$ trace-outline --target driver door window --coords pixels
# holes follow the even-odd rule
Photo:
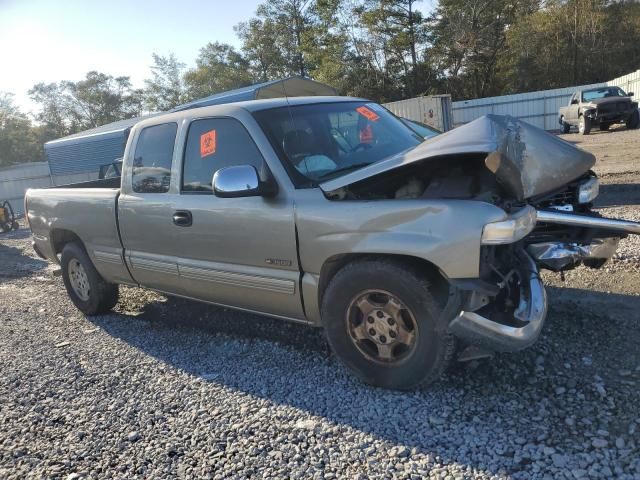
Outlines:
[[[190,125],[184,155],[182,184],[181,189],[183,193],[212,193],[212,178],[216,171],[224,167],[239,165],[253,165],[264,179],[264,161],[253,140],[239,121],[229,118],[214,118],[193,121]]]

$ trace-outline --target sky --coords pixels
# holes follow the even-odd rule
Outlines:
[[[189,67],[193,66],[200,49],[209,42],[217,41],[240,46],[233,30],[234,25],[253,17],[260,0],[0,0],[0,91],[13,93],[16,104],[26,113],[37,111],[38,107],[30,99],[27,92],[35,84],[41,82],[49,83],[64,80],[79,81],[88,71],[95,70],[115,76],[129,76],[135,88],[143,87],[145,78],[149,78],[153,52],[163,55],[174,53],[178,59]],[[434,0],[426,0],[419,6],[424,11],[431,10]]]
[[[0,0],[0,92],[9,92],[15,95],[15,103],[25,112],[36,111],[37,107],[28,97],[27,91],[38,82],[76,81],[82,79],[89,70],[95,70],[116,76],[130,76],[135,87],[142,87],[145,78],[149,78],[153,52],[166,56],[173,52],[180,61],[192,66],[200,48],[209,42],[218,41],[240,46],[233,30],[234,25],[253,16],[260,0],[183,0],[177,1],[155,0]]]

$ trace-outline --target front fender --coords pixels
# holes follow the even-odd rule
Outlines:
[[[321,194],[314,194],[308,189],[296,202],[296,218],[301,266],[304,272],[319,274],[325,261],[338,255],[353,254],[384,254],[412,256],[426,260],[437,266],[447,278],[477,278],[479,274],[481,240],[482,230],[486,223],[503,220],[507,216],[502,209],[484,202],[460,200],[423,200],[329,201]]]

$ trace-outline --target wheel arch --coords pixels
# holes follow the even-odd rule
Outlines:
[[[74,232],[70,230],[62,228],[53,228],[50,233],[50,240],[53,251],[55,255],[60,255],[66,244],[73,243],[78,243],[82,248],[86,249],[85,245],[81,238]]]
[[[449,280],[439,267],[430,261],[423,258],[410,255],[393,254],[355,253],[348,253],[344,254],[338,254],[326,259],[321,268],[318,283],[317,299],[318,305],[322,305],[324,294],[329,284],[335,275],[343,268],[354,261],[389,259],[406,268],[416,270],[425,276],[433,287],[436,298],[446,300],[449,289]]]

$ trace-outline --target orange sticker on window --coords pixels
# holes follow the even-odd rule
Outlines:
[[[356,111],[363,116],[369,120],[373,122],[377,121],[380,117],[373,111],[364,105],[357,108]]]
[[[201,134],[200,139],[200,153],[202,158],[214,154],[216,151],[216,130],[212,130]]]

